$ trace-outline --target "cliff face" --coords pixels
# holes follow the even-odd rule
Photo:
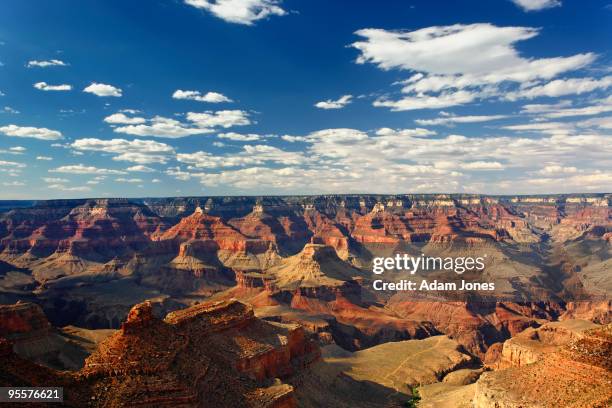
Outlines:
[[[0,337],[4,337],[13,340],[38,336],[46,336],[51,330],[51,326],[41,308],[37,305],[31,303],[19,302],[13,305],[0,305]]]
[[[167,310],[211,297],[218,299],[240,298],[265,311],[266,316],[277,321],[296,321],[318,327],[320,337],[354,350],[386,342],[416,338],[442,333],[452,336],[471,352],[482,358],[491,344],[502,341],[542,320],[583,317],[603,323],[610,320],[609,284],[611,217],[610,197],[602,194],[534,197],[500,197],[445,195],[359,195],[298,197],[206,197],[134,200],[109,199],[42,202],[0,213],[0,298],[5,303],[24,298],[38,299],[53,322],[99,328],[116,328],[134,303],[153,298]],[[469,276],[495,282],[499,289],[493,301],[440,294],[432,299],[372,290],[372,258],[403,252],[448,257],[488,255],[485,274]],[[411,276],[398,274],[397,279]]]
[[[254,317],[252,309],[234,300],[201,305],[168,314],[164,320],[155,317],[151,303],[139,304],[132,309],[119,331],[102,342],[79,371],[71,373],[36,368],[33,364],[14,355],[3,338],[0,342],[3,358],[0,364],[0,385],[30,385],[57,384],[65,387],[69,405],[78,406],[82,405],[113,407],[132,405],[269,407],[278,408],[296,407],[292,387],[281,382],[271,383],[272,378],[285,378],[306,367],[319,358],[319,348],[308,339],[301,327],[264,322]]]
[[[10,342],[10,348],[19,356],[51,368],[66,370],[76,370],[82,367],[87,353],[85,343],[91,344],[95,341],[96,337],[101,338],[108,334],[105,330],[84,342],[76,341],[83,338],[68,335],[69,328],[65,332],[52,327],[40,306],[32,303],[19,302],[12,305],[0,305],[0,337]],[[81,335],[87,336],[86,331],[80,331]]]
[[[551,407],[600,407],[607,406],[612,398],[611,380],[612,330],[611,325],[584,330],[584,322],[577,321],[572,325],[549,325],[530,333],[529,340],[525,339],[525,335],[521,332],[520,351],[514,338],[504,343],[504,350],[508,347],[511,352],[505,355],[512,367],[484,373],[476,384],[473,402],[473,406],[480,408],[490,407],[513,408],[524,406]]]
[[[612,227],[612,211],[608,204],[609,197],[566,197],[521,199],[440,195],[404,196],[341,196],[257,198],[248,197],[146,200],[146,204],[138,200],[108,199],[41,202],[31,207],[19,208],[0,214],[0,259],[15,266],[31,269],[39,283],[60,277],[103,270],[112,270],[112,262],[123,265],[122,274],[135,273],[127,264],[137,256],[161,257],[167,262],[174,259],[188,267],[189,261],[181,260],[187,247],[192,246],[200,252],[193,257],[209,265],[216,263],[231,269],[250,270],[270,267],[278,260],[272,254],[284,257],[298,253],[308,242],[327,245],[335,249],[339,257],[358,265],[367,264],[368,258],[363,246],[409,243],[451,244],[456,241],[471,243],[502,243],[527,244],[544,242],[549,238],[560,243],[588,235],[605,241]],[[207,274],[197,262],[193,262],[197,278]]]

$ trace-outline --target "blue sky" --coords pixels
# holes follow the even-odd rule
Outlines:
[[[382,1],[167,0],[86,2],[6,0],[0,7],[0,199],[118,196],[150,196],[252,194],[462,192],[501,194],[612,191],[612,57],[609,44],[612,37],[612,4],[609,0]]]

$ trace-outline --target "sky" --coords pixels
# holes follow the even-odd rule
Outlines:
[[[418,0],[345,1],[313,0],[111,0],[100,2],[5,0],[0,3],[0,199],[53,199],[57,198],[368,193],[446,193],[529,194],[612,192],[612,0],[539,0],[436,1]]]

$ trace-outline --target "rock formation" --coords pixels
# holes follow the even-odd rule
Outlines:
[[[3,357],[0,363],[0,385],[55,385],[64,387],[67,406],[96,406],[113,407],[138,405],[145,406],[223,406],[285,408],[295,407],[295,398],[292,386],[273,379],[288,377],[307,367],[319,358],[319,348],[307,338],[303,329],[298,326],[264,322],[254,317],[252,309],[236,300],[200,305],[168,314],[164,320],[155,316],[152,305],[147,302],[134,306],[119,331],[104,340],[86,361],[82,369],[72,373],[40,368],[13,353],[5,338],[0,339],[0,351]]]

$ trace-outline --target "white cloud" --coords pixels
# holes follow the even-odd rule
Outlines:
[[[141,124],[146,122],[146,119],[139,117],[129,117],[123,113],[119,112],[120,113],[115,113],[104,118],[104,122],[111,124]]]
[[[538,58],[528,58],[521,56],[515,47],[515,43],[538,36],[539,30],[527,27],[499,27],[486,23],[469,25],[434,26],[412,31],[390,31],[382,29],[362,29],[355,33],[365,39],[352,44],[360,53],[356,63],[372,63],[384,70],[397,69],[410,71],[414,73],[408,80],[399,82],[404,85],[402,90],[403,96],[395,100],[388,97],[379,98],[374,102],[374,106],[387,107],[397,111],[416,109],[439,108],[466,104],[478,99],[490,98],[502,94],[498,87],[502,82],[523,85],[532,81],[549,80],[563,73],[584,67],[596,59],[596,55],[592,53],[577,54],[569,57]]]
[[[452,125],[458,123],[475,123],[491,121],[502,119],[509,117],[506,115],[478,115],[458,116],[454,116],[450,115],[432,119],[416,119],[415,122],[420,125],[423,126],[448,125]]]
[[[63,178],[48,177],[44,177],[41,179],[47,183],[56,184],[69,183],[70,181],[70,180]]]
[[[537,114],[545,112],[551,112],[549,111],[570,107],[572,106],[572,100],[562,100],[558,102],[553,104],[531,104],[523,105],[521,113],[533,114]]]
[[[20,154],[26,151],[27,150],[25,147],[21,146],[17,146],[13,147],[10,147],[9,150],[14,153],[19,154]]]
[[[219,127],[228,128],[234,126],[242,126],[251,124],[251,122],[248,118],[248,113],[241,110],[220,110],[222,111],[197,113],[191,112],[187,112],[187,119],[192,122],[197,126],[201,128],[208,128]]]
[[[92,82],[90,85],[83,89],[83,92],[90,93],[96,95],[100,97],[122,97],[122,89],[116,87],[111,85],[107,84]]]
[[[553,177],[534,178],[532,177],[523,181],[527,187],[531,185],[534,191],[540,191],[544,188],[553,189],[557,191],[572,192],[592,192],[609,191],[610,185],[612,185],[612,173],[599,171],[591,171],[573,175],[569,174],[557,175]]]
[[[37,155],[36,160],[45,161],[49,161],[53,160],[53,158],[48,156],[38,156]]]
[[[56,59],[52,59],[50,60],[32,60],[27,63],[27,67],[29,68],[36,67],[42,67],[42,68],[54,66],[67,66],[68,64],[63,61]]]
[[[306,137],[301,136],[283,135],[281,137],[282,140],[292,143],[297,142],[302,142],[306,141]]]
[[[229,132],[227,133],[222,133],[218,135],[219,138],[228,139],[234,141],[241,141],[245,142],[252,141],[256,141],[261,139],[261,136],[257,134],[241,134],[233,132]]]
[[[203,128],[184,123],[172,118],[167,118],[159,116],[156,116],[151,119],[149,119],[147,124],[121,126],[114,128],[114,132],[128,134],[138,136],[149,136],[169,138],[179,138],[193,135],[210,133],[214,131],[209,128]]]
[[[540,171],[536,172],[541,175],[552,176],[569,174],[573,174],[578,172],[578,168],[571,166],[566,167],[558,165],[553,164],[543,167]]]
[[[114,128],[114,132],[129,134],[139,136],[149,136],[171,138],[179,138],[192,135],[212,133],[215,127],[219,127],[228,128],[234,126],[241,126],[251,124],[247,112],[240,110],[222,110],[217,112],[209,111],[200,113],[188,112],[186,116],[189,123],[182,122],[175,119],[158,116],[148,119],[146,124],[121,126]]]
[[[456,169],[476,171],[481,171],[504,170],[505,166],[501,163],[497,161],[482,161],[464,162],[457,160],[442,160],[440,161],[436,161],[433,163],[435,168],[449,170]]]
[[[481,75],[480,81],[488,83],[497,83],[505,80],[520,82],[536,79],[549,79],[563,72],[583,67],[594,60],[595,55],[590,53],[565,57],[538,59],[529,59],[521,57],[513,45],[517,42],[529,39],[538,35],[538,29],[526,27],[499,27],[486,23],[468,25],[434,26],[410,32],[402,31],[389,31],[381,29],[363,29],[355,32],[366,40],[351,44],[361,52],[357,63],[373,63],[386,70],[396,68],[438,75]]]
[[[61,132],[44,128],[40,128],[24,126],[20,126],[12,124],[10,125],[0,127],[0,132],[8,136],[15,137],[22,137],[33,138],[43,140],[57,140],[63,138]]]
[[[82,139],[78,139],[69,146],[79,151],[95,151],[109,153],[114,155],[113,160],[118,161],[128,161],[140,164],[159,163],[166,163],[170,154],[174,152],[173,147],[164,143],[154,141],[137,139],[131,141],[124,139],[117,139],[105,140],[94,138],[86,138]]]
[[[159,179],[155,178],[150,181],[153,183],[159,183],[162,181]]]
[[[51,184],[46,187],[53,190],[58,190],[68,192],[86,192],[91,191],[91,188],[86,186],[68,186],[61,184]]]
[[[276,0],[185,0],[185,3],[194,7],[208,11],[217,17],[227,22],[248,25],[252,25],[254,22],[274,15],[279,16],[283,16],[288,13],[279,6],[280,1]]]
[[[12,114],[18,114],[21,113],[17,110],[9,106],[4,106],[2,111],[3,113]],[[2,96],[2,94],[0,91],[0,96]]]
[[[189,164],[196,168],[211,168],[236,167],[260,165],[266,163],[274,163],[288,165],[294,165],[303,163],[307,160],[301,153],[286,151],[273,146],[265,145],[248,145],[243,147],[243,151],[236,154],[221,156],[217,156],[207,152],[201,151],[190,153],[181,153],[177,154],[177,161]]]
[[[462,90],[455,92],[446,92],[435,96],[427,95],[412,96],[404,97],[398,100],[391,100],[384,98],[378,99],[372,104],[377,107],[389,107],[393,111],[401,111],[425,109],[436,109],[467,104],[475,100],[478,94]]]
[[[172,96],[175,99],[193,100],[201,102],[216,103],[220,103],[227,102],[225,103],[233,102],[231,99],[220,93],[210,91],[204,94],[200,93],[199,91],[181,90],[176,90]]]
[[[3,182],[2,185],[8,187],[12,187],[25,186],[25,183],[17,181],[13,181],[9,182]]]
[[[556,135],[568,135],[574,131],[575,127],[572,123],[558,122],[535,122],[533,123],[514,125],[503,126],[502,129],[510,130],[514,131],[531,132],[546,133]]]
[[[143,181],[142,179],[138,178],[119,178],[115,179],[116,182],[131,183],[142,183]]]
[[[328,99],[328,100],[317,102],[314,106],[321,109],[339,109],[343,108],[350,103],[351,103],[352,95],[342,95],[339,99],[335,100]]]
[[[0,166],[4,167],[21,168],[25,168],[26,166],[25,164],[17,162],[0,160]]]
[[[466,170],[503,170],[504,166],[499,162],[476,161],[474,162],[460,163],[460,168]]]
[[[81,164],[76,165],[69,165],[61,166],[57,168],[49,170],[49,172],[61,173],[74,174],[83,174],[112,175],[121,175],[127,173],[124,171],[101,168],[97,168],[93,166],[88,166]]]
[[[607,130],[610,129],[612,130],[612,116],[608,116],[606,117],[594,118],[578,122],[577,126],[584,128],[585,127],[594,127]]]
[[[33,85],[35,89],[38,89],[44,91],[70,91],[72,88],[72,86],[68,84],[52,85],[48,84],[45,82],[38,82]]]
[[[536,104],[524,105],[521,112],[529,114],[536,114],[538,118],[556,119],[560,118],[580,116],[588,116],[597,115],[603,113],[612,112],[612,97],[607,98],[599,101],[595,104],[582,107],[571,107],[571,101],[568,105],[567,101],[562,101],[561,103],[553,104]]]
[[[376,135],[381,136],[389,136],[420,137],[424,137],[436,135],[436,132],[434,131],[422,128],[406,129],[397,129],[385,128],[381,128],[376,131]]]
[[[126,171],[133,172],[147,172],[145,173],[155,172],[155,169],[142,165],[137,165],[126,168]]]
[[[530,11],[537,11],[550,8],[561,6],[561,1],[557,0],[512,0],[514,3],[525,11],[529,12]]]
[[[575,94],[581,94],[594,91],[599,89],[604,90],[612,87],[612,76],[608,76],[597,79],[588,77],[584,78],[575,78],[554,80],[542,85],[530,87],[506,94],[505,98],[512,101],[521,98],[525,98],[532,99],[538,97],[557,97]]]

